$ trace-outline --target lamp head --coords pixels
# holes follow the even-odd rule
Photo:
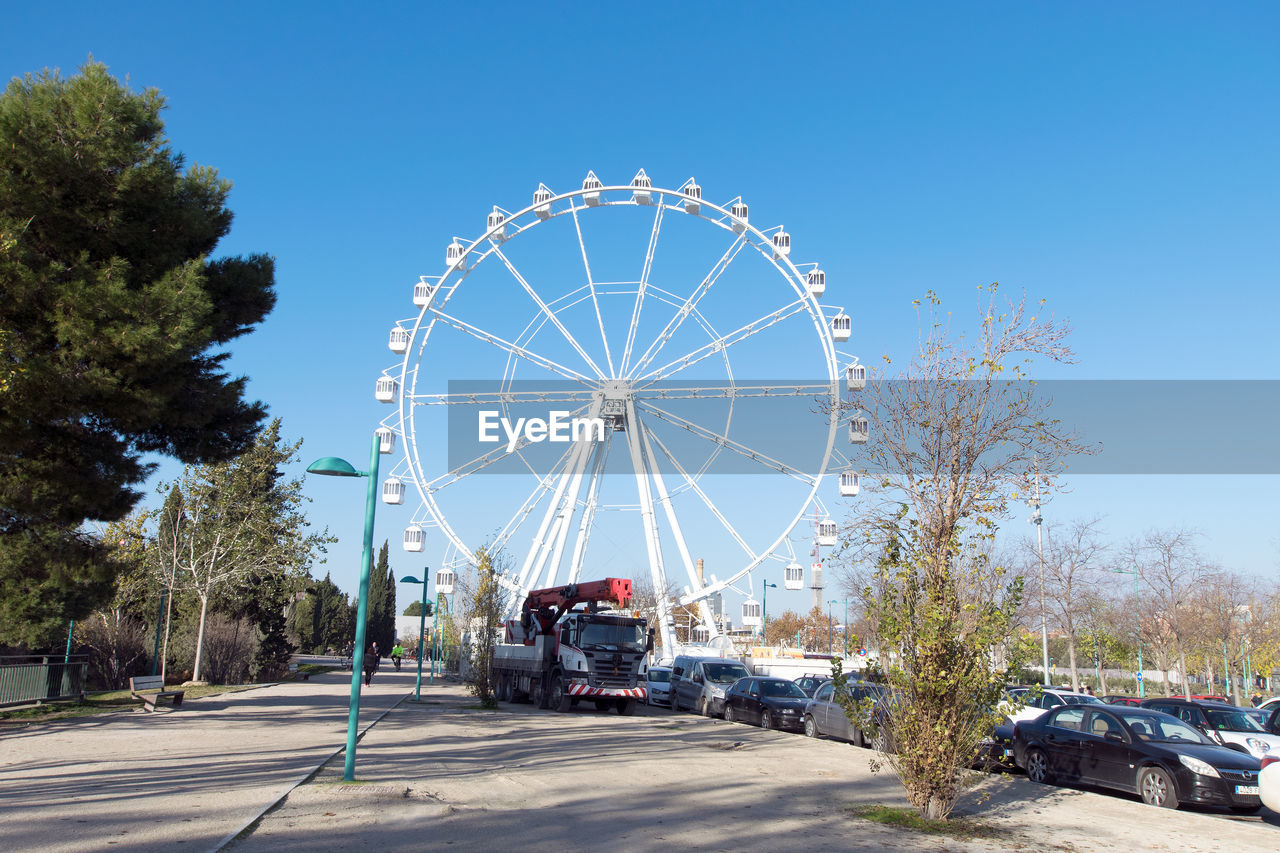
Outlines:
[[[343,459],[331,456],[322,458],[313,463],[306,469],[308,473],[332,476],[355,477],[365,476],[365,473],[357,470],[349,463]]]
[[[407,583],[416,584],[425,583],[425,580],[421,580],[421,581],[414,576],[410,575],[405,575],[400,580],[401,583]]]

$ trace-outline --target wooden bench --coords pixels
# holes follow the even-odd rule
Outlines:
[[[168,691],[164,690],[163,676],[145,676],[130,678],[130,688],[132,696],[142,701],[144,708],[147,712],[154,711],[159,700],[164,699],[170,699],[172,707],[176,708],[181,706],[185,692],[184,690],[176,690]],[[143,693],[139,691],[150,691],[152,690],[159,691],[154,693]]]

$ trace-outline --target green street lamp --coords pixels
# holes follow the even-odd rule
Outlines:
[[[1145,698],[1145,683],[1143,673],[1141,634],[1141,619],[1138,615],[1136,636],[1138,663],[1137,683],[1139,698]],[[1138,585],[1139,573],[1136,568],[1131,570],[1119,569],[1112,569],[1112,573],[1130,574],[1134,579],[1134,593],[1136,602],[1139,591]]]
[[[377,483],[380,448],[385,447],[385,452],[391,452],[391,443],[375,432],[373,439],[368,473],[359,471],[343,459],[335,457],[323,457],[308,467],[307,472],[313,474],[344,477],[367,477],[368,481],[355,636],[352,663],[352,677],[343,781],[353,782],[365,643],[372,555],[375,511],[377,502]]]
[[[764,581],[763,586],[764,590],[762,598],[762,624],[761,629],[762,643],[767,644],[767,592],[768,588],[777,588],[777,584]]]
[[[833,599],[828,601],[828,613],[829,629],[828,633],[829,645],[828,654],[833,656],[833,620],[831,606],[839,601],[834,599]]]
[[[417,656],[417,670],[414,701],[420,703],[420,691],[422,676],[422,663],[424,648],[425,620],[427,613],[428,566],[424,570],[423,580],[419,581],[416,577],[409,575],[401,578],[401,583],[421,584],[423,589],[421,601],[419,638]]]

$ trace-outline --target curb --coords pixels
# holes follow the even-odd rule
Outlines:
[[[323,757],[318,764],[290,783],[285,791],[266,805],[240,826],[224,837],[209,849],[208,853],[219,853],[256,824],[268,813],[277,807],[298,787],[316,776],[325,765],[335,757],[345,751],[345,743]],[[357,734],[357,743],[374,726],[408,699],[410,694],[407,694],[373,720]]]

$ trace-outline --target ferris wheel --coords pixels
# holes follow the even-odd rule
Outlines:
[[[605,185],[592,171],[577,190],[560,194],[539,183],[530,204],[513,212],[494,205],[477,239],[452,238],[445,247],[443,272],[415,282],[411,299],[418,312],[395,323],[387,345],[400,359],[376,380],[375,399],[394,407],[379,429],[385,451],[399,438],[404,454],[381,486],[384,503],[403,504],[411,484],[420,502],[403,536],[406,551],[424,551],[431,529],[442,535],[446,563],[474,562],[481,546],[495,555],[514,608],[528,590],[608,575],[648,577],[657,595],[663,646],[673,648],[672,602],[698,614],[704,632],[715,635],[717,620],[709,604],[731,589],[754,601],[753,570],[786,562],[786,588],[801,588],[788,539],[794,527],[822,507],[819,492],[827,473],[850,466],[837,441],[847,421],[850,441],[858,443],[858,418],[841,420],[840,395],[865,383],[865,369],[835,346],[851,338],[852,320],[840,307],[822,305],[827,275],[816,263],[793,263],[790,235],[780,226],[759,230],[740,196],[722,206],[708,202],[692,178],[675,189],[658,188],[642,169],[627,185]],[[857,472],[842,470],[839,495],[857,494]],[[714,570],[704,575],[703,556]]]

